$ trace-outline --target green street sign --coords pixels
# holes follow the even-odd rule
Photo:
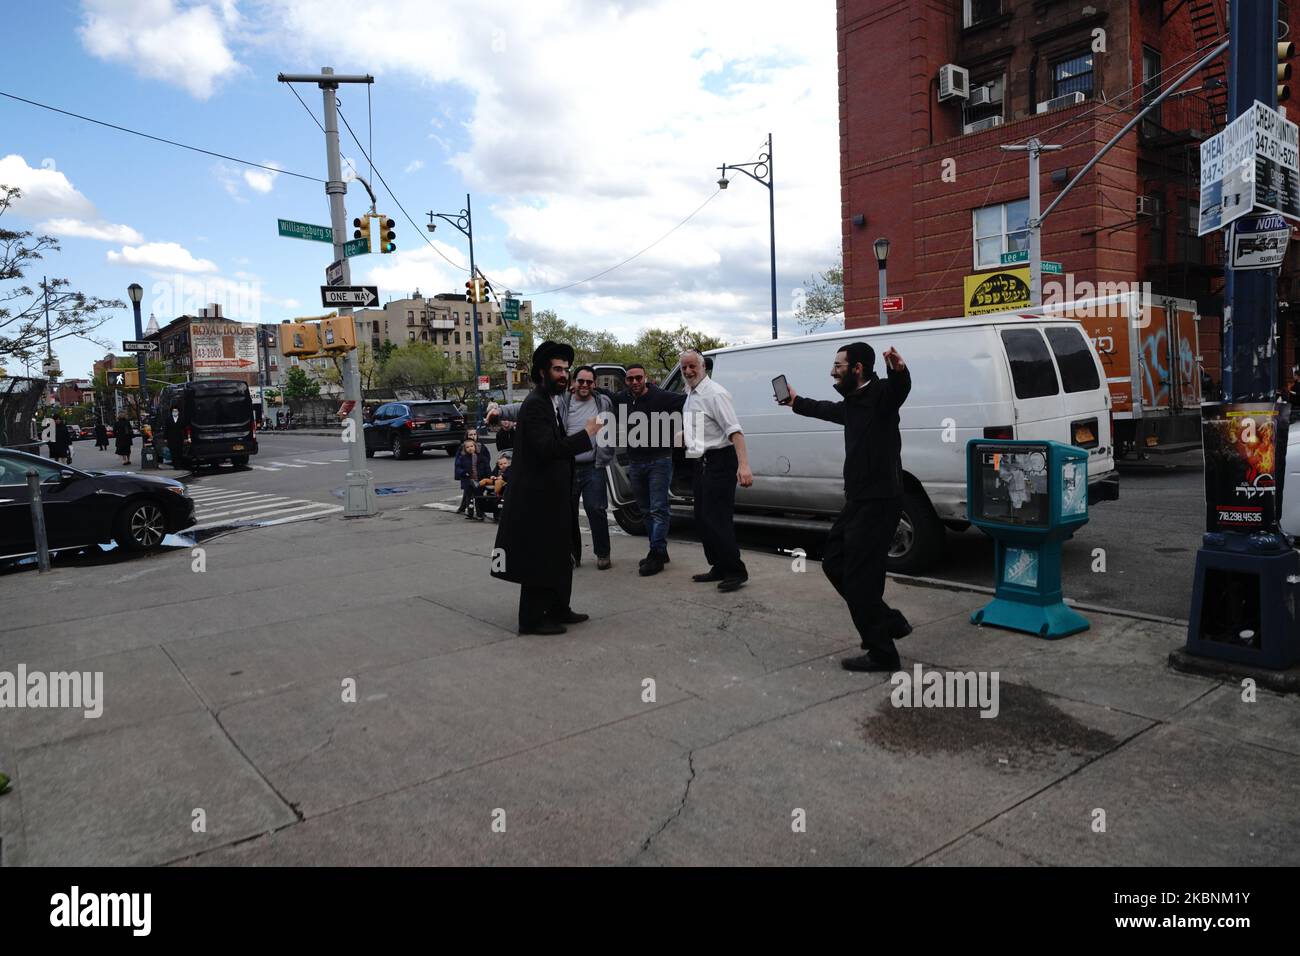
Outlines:
[[[303,223],[294,221],[278,219],[279,236],[285,237],[314,240],[333,244],[333,232],[330,227]]]
[[[1024,262],[1028,262],[1029,254],[1027,250],[1021,250],[1000,254],[1000,265],[1009,265]]]
[[[512,298],[503,300],[503,311],[505,320],[512,323],[519,321],[519,300]]]
[[[1062,266],[1059,262],[1043,261],[1041,264],[1041,269],[1044,274],[1063,274],[1063,270]]]
[[[344,245],[344,257],[350,257],[363,254],[368,254],[370,251],[368,238],[361,238],[347,241]]]

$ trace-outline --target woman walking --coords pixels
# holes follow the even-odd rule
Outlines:
[[[122,465],[129,465],[133,440],[131,424],[123,414],[116,421],[114,427],[115,452],[122,460]]]
[[[104,451],[108,448],[107,428],[103,421],[99,419],[94,426],[94,432],[97,450]]]

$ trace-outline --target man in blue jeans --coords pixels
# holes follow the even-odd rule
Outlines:
[[[640,413],[647,417],[640,432],[644,440],[629,440],[627,451],[629,460],[628,475],[649,535],[649,552],[639,565],[639,573],[646,577],[659,573],[668,562],[667,539],[670,519],[669,492],[672,474],[672,445],[666,440],[671,430],[662,428],[653,418],[654,413],[668,414],[681,413],[687,394],[665,391],[647,383],[645,367],[633,362],[626,370],[624,390],[613,396],[614,403],[625,407],[620,412],[628,417],[627,430],[630,437],[637,434],[635,414]]]

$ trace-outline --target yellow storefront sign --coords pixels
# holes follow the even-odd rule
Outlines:
[[[964,276],[964,315],[969,316],[1030,307],[1030,284],[1029,267],[1022,267]]]

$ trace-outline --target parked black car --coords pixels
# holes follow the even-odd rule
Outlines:
[[[84,471],[36,455],[0,448],[0,562],[31,556],[36,550],[31,513],[31,503],[26,474],[32,468],[39,475],[49,550],[74,550],[114,541],[126,552],[155,549],[166,535],[195,525],[194,504],[182,483],[168,478],[112,471]]]
[[[160,395],[152,426],[156,453],[160,462],[172,432],[178,437],[179,460],[173,460],[172,467],[191,469],[224,461],[240,466],[248,464],[250,456],[258,452],[253,406],[248,385],[238,380],[211,379],[166,386]]]
[[[390,402],[375,409],[372,419],[364,425],[365,451],[367,457],[373,457],[377,451],[391,451],[396,459],[404,459],[430,449],[441,448],[449,455],[454,455],[466,435],[465,416],[452,401],[411,401],[407,402]]]

